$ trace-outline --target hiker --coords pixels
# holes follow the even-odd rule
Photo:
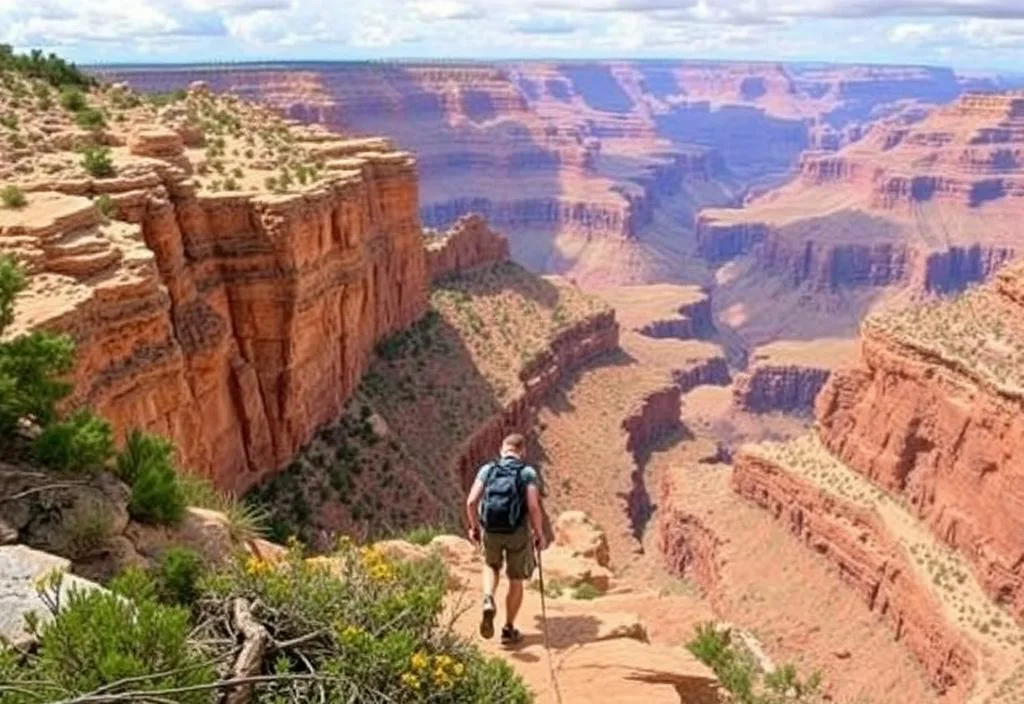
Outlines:
[[[503,563],[509,580],[506,602],[506,622],[501,633],[501,642],[506,645],[518,642],[522,636],[515,626],[515,620],[523,600],[525,581],[531,578],[535,564],[533,550],[543,551],[548,545],[543,530],[543,515],[536,469],[525,463],[526,440],[521,434],[511,434],[504,439],[499,459],[481,466],[466,501],[470,540],[483,546],[486,565],[482,574],[483,600],[480,634],[484,639],[493,637],[496,609],[494,596]]]

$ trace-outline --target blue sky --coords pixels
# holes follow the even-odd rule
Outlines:
[[[445,57],[449,58],[697,58],[933,64],[972,70],[1024,71],[1024,0],[503,0],[74,0],[0,0],[0,41],[22,49],[38,47],[56,51],[79,62],[164,62]]]

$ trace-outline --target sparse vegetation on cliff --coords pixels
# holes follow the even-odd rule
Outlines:
[[[464,444],[474,432],[527,392],[520,374],[534,360],[547,353],[555,336],[607,310],[604,304],[564,282],[537,277],[511,262],[482,267],[443,281],[432,290],[430,311],[417,323],[380,341],[354,400],[336,422],[322,431],[286,469],[253,492],[254,498],[273,509],[272,534],[280,540],[293,533],[318,546],[325,538],[317,526],[328,512],[327,533],[343,532],[371,536],[397,536],[419,525],[457,526],[461,517],[462,479],[453,473]]]
[[[54,420],[56,413],[55,406],[71,389],[61,378],[72,368],[73,345],[70,338],[37,331],[15,337],[0,344],[0,444],[9,439],[22,419],[28,419],[44,425]],[[0,339],[14,320],[14,299],[26,286],[24,274],[12,258],[0,256]]]
[[[933,355],[991,384],[1001,391],[1018,396],[1024,395],[1024,330],[1016,313],[1002,305],[996,296],[984,289],[976,289],[953,299],[938,301],[872,316],[865,321],[866,328],[880,333],[929,355]]]
[[[7,208],[19,208],[23,207],[27,204],[27,200],[23,191],[15,185],[11,184],[0,189],[0,203]]]
[[[819,695],[821,677],[817,672],[805,679],[801,678],[793,664],[786,664],[769,673],[762,672],[752,656],[732,643],[728,632],[717,629],[714,623],[698,624],[695,636],[686,646],[700,661],[712,668],[724,688],[730,693],[737,704],[783,704],[790,702],[817,703],[823,701]]]
[[[414,562],[396,562],[375,546],[359,548],[344,542],[329,559],[304,560],[299,546],[293,546],[283,565],[274,565],[255,557],[240,558],[225,569],[201,576],[193,555],[175,551],[152,575],[134,567],[111,584],[114,593],[75,593],[57,610],[59,574],[39,583],[39,593],[56,614],[53,622],[35,627],[40,641],[38,658],[0,648],[0,681],[5,682],[4,704],[27,704],[39,701],[39,691],[49,698],[103,701],[101,695],[125,701],[169,701],[210,704],[242,679],[252,688],[250,702],[346,701],[355,703],[474,702],[525,704],[532,699],[521,680],[502,660],[484,658],[475,647],[459,639],[442,618],[447,575],[437,556]],[[245,648],[235,646],[239,636],[245,640]]]

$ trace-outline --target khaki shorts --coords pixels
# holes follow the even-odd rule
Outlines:
[[[505,564],[507,577],[514,580],[529,580],[532,576],[534,565],[534,560],[531,535],[528,527],[525,523],[512,534],[492,533],[484,533],[483,542],[486,564],[495,569],[500,569],[503,563]]]

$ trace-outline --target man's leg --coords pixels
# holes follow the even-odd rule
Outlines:
[[[500,579],[500,571],[503,561],[503,554],[502,547],[499,541],[485,533],[483,537],[484,557],[484,564],[482,572],[482,589],[483,593],[481,621],[479,627],[481,637],[488,639],[494,636],[494,618],[497,611],[494,598],[494,594]]]
[[[519,641],[520,636],[515,627],[515,622],[523,602],[525,582],[532,577],[534,566],[532,543],[528,529],[525,526],[510,537],[506,563],[509,586],[506,598],[506,623],[502,631],[502,641],[506,644],[513,644]]]
[[[506,600],[506,627],[514,627],[514,625],[522,604],[524,595],[524,581],[520,579],[510,579]]]

